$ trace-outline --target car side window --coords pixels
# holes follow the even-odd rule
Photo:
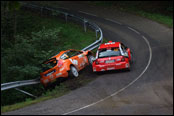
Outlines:
[[[72,57],[77,55],[81,53],[79,51],[71,50],[71,51],[67,53],[69,57]]]
[[[121,45],[122,49],[126,50],[127,48],[122,42]]]
[[[69,58],[70,57],[66,54],[68,53],[64,53],[60,58],[64,60]]]
[[[121,45],[121,48],[125,54],[126,51],[125,48]]]
[[[60,58],[64,60],[72,57],[80,54],[84,52],[74,50],[70,50],[72,51],[69,51],[63,54]]]

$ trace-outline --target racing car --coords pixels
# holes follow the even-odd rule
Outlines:
[[[101,44],[98,49],[96,53],[96,58],[93,62],[92,66],[93,68],[93,72],[97,72],[110,70],[125,69],[129,70],[130,72],[130,63],[132,63],[132,51],[131,53],[130,48],[126,47],[123,43],[119,42],[114,42],[110,41],[107,43]]]
[[[85,66],[92,64],[93,58],[94,58],[91,51],[83,51],[71,49],[69,50],[62,51],[56,55],[52,57],[48,60],[43,62],[42,64],[42,68],[43,72],[40,73],[41,79],[40,77],[40,81],[44,86],[46,88],[54,82],[60,79],[70,77],[78,77],[79,75],[79,71],[85,68]]]

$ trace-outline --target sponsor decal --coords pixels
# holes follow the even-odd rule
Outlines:
[[[73,64],[78,65],[78,61],[76,60],[69,59]]]
[[[104,59],[103,61],[100,61],[100,63],[104,63]]]
[[[84,66],[85,64],[85,62],[82,62],[80,65],[80,67]]]
[[[64,68],[61,68],[60,71],[64,70]]]
[[[118,59],[115,61],[120,61],[122,59]]]
[[[115,65],[117,65],[117,66],[122,64],[119,64],[121,63]]]
[[[84,56],[83,58],[86,63],[87,63],[87,60]]]
[[[112,43],[105,43],[105,45],[115,44],[115,42],[110,42]]]
[[[111,68],[107,68],[107,70],[112,70],[116,68],[114,67],[109,67]]]
[[[99,67],[104,67],[106,66],[99,65]]]
[[[55,75],[58,76],[62,75],[62,73],[58,73],[58,74]]]

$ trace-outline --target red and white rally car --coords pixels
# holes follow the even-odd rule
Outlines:
[[[123,43],[119,42],[114,42],[110,41],[107,43],[101,44],[98,49],[96,54],[96,58],[93,62],[92,67],[93,65],[93,72],[97,72],[111,70],[123,69],[127,69],[130,70],[130,63],[132,59],[132,54],[129,47],[128,49]]]

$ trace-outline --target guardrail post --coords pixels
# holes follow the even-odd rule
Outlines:
[[[65,18],[67,24],[67,18],[68,14],[66,13],[65,14]]]
[[[87,30],[86,23],[88,22],[85,18],[84,21],[84,29],[85,33]]]
[[[96,38],[97,40],[99,30],[97,30],[99,29],[95,30],[96,34]]]
[[[32,95],[32,94],[20,89],[16,88],[15,87],[16,90],[28,95],[32,97],[37,98],[36,96]]]
[[[41,9],[41,15],[42,17],[43,8],[42,6]]]

